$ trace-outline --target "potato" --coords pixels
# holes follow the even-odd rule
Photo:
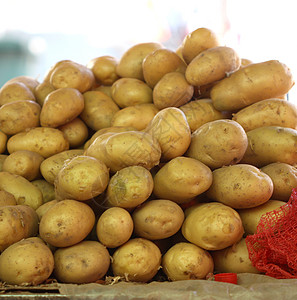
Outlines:
[[[273,191],[273,183],[270,177],[255,166],[240,163],[235,165],[226,166],[217,169],[213,171],[213,179],[212,184],[206,193],[207,197],[215,201],[220,202],[235,209],[248,208],[255,207],[268,201],[272,195]]]
[[[1,154],[0,155],[0,173],[3,169],[3,164],[5,160],[8,156],[9,155]]]
[[[104,162],[109,169],[113,173],[129,166],[142,166],[149,170],[159,164],[161,156],[161,149],[156,139],[146,132],[134,131],[126,131],[128,132],[112,133],[106,133],[107,137],[108,138],[102,139],[100,135],[84,152],[85,155],[94,157]]]
[[[7,248],[11,245],[25,238],[31,237],[37,235],[38,231],[38,218],[37,214],[34,209],[26,205],[9,205],[0,207],[0,212],[1,216],[0,223],[0,252],[4,251]]]
[[[283,127],[279,126],[267,126],[254,129],[247,132],[248,142],[248,146],[246,151],[241,161],[242,163],[251,164],[261,168],[262,167],[271,163],[278,162],[286,163],[292,165],[296,164],[297,160],[297,130],[290,128]]]
[[[159,109],[152,103],[147,103],[143,104],[140,104],[127,107],[124,108],[114,114],[112,119],[111,122],[112,127],[132,127],[139,131],[145,129],[149,123],[153,118],[159,111]]]
[[[83,145],[86,140],[87,140],[89,132],[87,125],[78,117],[65,124],[58,127],[59,130],[63,132],[67,139],[69,143],[69,147],[73,149],[73,148],[77,148]]]
[[[80,242],[87,237],[87,236],[91,231],[95,223],[95,215],[92,209],[85,203],[70,199],[65,199],[52,206],[42,217],[40,221],[39,228],[40,237],[46,242],[55,247],[66,247],[71,246]]]
[[[14,152],[8,156],[5,160],[3,164],[2,171],[9,172],[23,177],[30,181],[37,179],[41,177],[40,166],[44,159],[42,155],[38,153],[32,151],[24,150],[20,150]]]
[[[185,155],[192,158],[199,160],[212,169],[220,168],[225,165],[233,165],[239,162],[244,155],[248,145],[248,140],[247,135],[241,125],[233,120],[225,119],[221,119],[208,122],[202,125],[192,133],[191,139],[191,143]]]
[[[41,126],[39,120],[41,109],[40,105],[34,101],[30,100],[18,100],[5,104],[0,107],[0,130],[4,133],[8,135],[13,135],[20,132],[25,130],[29,128]]]
[[[141,166],[130,166],[122,169],[115,173],[111,178],[108,185],[106,193],[106,204],[109,206],[114,206],[128,209],[136,207],[145,201],[149,198],[153,190],[153,185],[154,185],[152,176],[149,170]]]
[[[0,189],[10,193],[16,198],[17,204],[30,206],[31,208],[36,209],[43,203],[42,194],[40,190],[29,181],[23,177],[18,175],[7,172],[2,171],[0,174]]]
[[[161,263],[161,253],[158,247],[152,242],[148,240],[141,238],[132,238],[128,242],[117,248],[112,257],[112,261],[111,265],[114,276],[121,276],[132,282],[147,282],[151,280],[156,274],[160,267]]]
[[[29,237],[31,238],[24,239],[8,247],[0,256],[0,279],[8,284],[19,285],[39,285],[49,278],[54,268],[54,260],[52,252],[46,244],[38,237]]]
[[[187,82],[184,74],[177,72],[171,72],[164,75],[158,82],[155,86],[153,90],[153,102],[158,109],[162,109],[168,107],[179,107],[185,104],[191,100],[194,92],[194,87]]]
[[[240,66],[241,68],[244,67],[253,63],[253,61],[249,59],[245,58],[241,58],[241,65]]]
[[[250,208],[237,210],[241,218],[245,233],[247,235],[255,234],[257,231],[257,227],[262,216],[266,214],[275,210],[279,210],[280,207],[286,204],[285,202],[279,200],[275,200],[271,199],[266,202],[258,206]],[[279,218],[282,214],[278,214]]]
[[[55,90],[55,88],[47,81],[43,81],[36,87],[34,93],[36,100],[37,103],[41,106],[43,106],[44,103],[46,98],[48,95],[49,94]]]
[[[212,83],[200,86],[194,86],[194,98],[197,99],[202,99],[206,98],[206,99],[210,98],[210,92],[214,85],[218,83],[218,81],[214,82],[212,82]]]
[[[183,211],[179,205],[174,202],[170,200],[162,199],[157,199],[144,202],[133,211],[132,216],[134,224],[134,231],[137,236],[151,240],[156,240],[168,238],[178,232],[181,227],[184,220],[184,215]]]
[[[57,249],[54,254],[54,260],[55,264],[54,275],[56,279],[60,282],[67,283],[73,283],[78,284],[95,282],[103,277],[107,272],[109,268],[110,264],[110,258],[108,250],[101,244],[97,241],[83,241],[75,245],[64,248]]]
[[[92,90],[97,91],[103,92],[103,93],[111,98],[112,98],[111,87],[112,86],[107,86],[99,85],[101,86],[92,89]]]
[[[69,149],[69,143],[63,133],[59,130],[55,128],[43,127],[36,127],[23,132],[18,133],[10,137],[7,142],[7,149],[10,154],[16,151],[21,150],[26,150],[36,152],[40,154],[45,158],[47,158],[53,155]]]
[[[44,178],[48,183],[53,184],[56,177],[58,173],[63,166],[66,161],[69,160],[74,157],[80,155],[82,155],[84,151],[83,149],[69,149],[71,150],[66,150],[51,156],[47,158],[41,163],[40,168],[41,173]]]
[[[55,194],[54,185],[50,183],[43,179],[37,179],[30,182],[35,186],[39,188],[39,189],[42,193],[43,199],[43,203],[45,203],[53,200],[54,198],[55,200]]]
[[[184,39],[181,46],[181,50],[183,58],[188,65],[198,54],[207,49],[216,47],[220,45],[219,37],[216,34],[216,33],[211,30],[207,28],[199,28],[187,34]]]
[[[124,108],[130,106],[147,103],[153,103],[153,93],[151,88],[144,82],[138,79],[134,78],[121,78],[115,81],[111,87],[111,96],[114,101],[120,108]]]
[[[135,78],[140,80],[144,80],[142,64],[145,57],[150,53],[157,49],[163,48],[162,44],[155,42],[148,42],[144,43],[139,43],[132,46],[127,50],[123,54],[119,61],[117,67],[116,65],[116,70],[117,74],[121,77],[130,78]]]
[[[87,63],[87,67],[92,70],[96,80],[100,85],[104,85],[109,86],[113,84],[119,77],[117,73],[116,72],[116,68],[118,64],[118,62],[116,58],[111,56],[105,55],[107,56],[102,56],[94,58],[90,61]]]
[[[45,74],[44,78],[43,79],[44,82],[48,82],[50,83],[51,76],[53,72],[54,72],[57,67],[65,63],[70,63],[73,61],[69,60],[61,60],[57,62],[49,68]]]
[[[165,164],[154,176],[154,185],[153,194],[157,196],[158,198],[171,200],[179,204],[188,202],[197,196],[205,192],[209,188],[212,183],[212,172],[208,166],[195,159],[181,156],[174,158]]]
[[[89,91],[83,94],[84,100],[84,108],[81,114],[80,113],[80,118],[84,121],[87,126],[96,131],[101,129],[106,128],[111,126],[111,120],[113,116],[120,109],[117,105],[110,97],[99,91]]]
[[[197,99],[189,102],[179,107],[184,113],[191,130],[192,133],[202,125],[208,122],[217,120],[222,119],[227,119],[231,118],[231,114],[228,112],[222,112],[215,109],[212,103],[211,99],[205,98],[207,99]]]
[[[178,108],[172,107],[168,107],[158,112],[144,131],[153,136],[159,143],[161,148],[162,153],[161,160],[164,161],[168,161],[173,158],[180,156],[184,154],[188,148],[191,142],[191,131],[186,119],[185,114]]]
[[[20,82],[10,82],[12,83],[7,83],[2,86],[0,90],[0,106],[4,105],[4,104],[19,100],[29,100],[36,101],[35,97],[33,93],[24,83]]]
[[[238,111],[237,113],[233,114],[232,120],[236,121],[243,127],[245,131],[249,131],[259,127],[270,126],[280,126],[295,129],[297,128],[297,109],[296,105],[291,102],[286,101],[279,99],[267,99],[255,103],[248,106]]]
[[[143,69],[143,74],[144,80],[152,89],[156,85],[159,80],[166,74],[170,72],[178,72],[185,73],[186,65],[184,61],[173,51],[165,48],[161,48],[154,51],[148,54],[143,61],[142,67]]]
[[[26,87],[30,89],[33,94],[35,90],[39,83],[39,81],[35,78],[29,76],[21,75],[22,76],[17,76],[12,78],[5,83],[6,84],[14,83],[15,82],[19,82],[23,83]]]
[[[72,199],[84,201],[90,199],[99,195],[104,192],[108,184],[109,180],[109,171],[105,164],[93,157],[81,155],[73,158],[62,167],[58,173],[56,178],[54,182],[56,198],[59,200],[68,199]]]
[[[210,96],[213,101],[213,104],[216,109],[222,111],[226,110],[229,111],[236,111],[248,106],[259,101],[271,98],[277,98],[277,97],[287,93],[292,87],[294,83],[293,77],[289,68],[284,64],[276,60],[271,60],[263,62],[251,64],[234,72],[228,77],[223,79],[214,86],[211,91]]]
[[[233,245],[221,250],[211,252],[213,259],[214,263],[215,271],[219,273],[252,273],[257,274],[262,273],[255,267],[254,267],[249,257],[249,253],[244,238],[238,242]]]
[[[284,201],[288,201],[291,195],[293,188],[297,187],[297,168],[289,164],[277,162],[266,165],[260,169],[265,173],[272,179],[274,188],[273,191],[272,198]]]
[[[214,266],[213,260],[209,252],[193,244],[186,242],[175,243],[163,256],[162,259],[162,269],[170,281],[189,280],[202,279],[206,279],[207,275],[213,272]]]
[[[111,207],[104,211],[100,216],[97,222],[96,227],[96,234],[100,242],[104,245],[109,248],[115,248],[120,246],[127,242],[130,238],[133,232],[134,224],[131,216],[129,212],[123,208],[119,207]]]
[[[196,57],[194,57],[188,65],[185,73],[185,77],[188,83],[194,86],[201,86],[213,83],[223,79],[229,74],[239,69],[241,62],[240,58],[236,51],[232,48],[224,46],[218,46],[203,51],[199,53]]]
[[[53,206],[59,202],[58,200],[54,199],[44,203],[36,209],[36,212],[38,216],[39,221],[40,221],[44,214]]]
[[[7,140],[8,138],[6,134],[0,130],[0,154],[5,152],[6,150]]]
[[[95,82],[95,78],[93,73],[90,69],[85,66],[80,64],[73,61],[63,61],[56,65],[51,74],[50,79],[50,83],[55,89],[66,88],[72,88],[77,90],[82,93],[83,93],[89,90],[94,86]]]
[[[15,199],[14,195],[4,190],[0,190],[0,206],[3,207],[1,206],[17,205],[16,199]]]
[[[190,242],[206,250],[219,250],[231,246],[242,238],[244,231],[241,219],[238,213],[233,208],[218,202],[206,203],[196,204],[186,216],[185,220],[182,226],[182,235]]]

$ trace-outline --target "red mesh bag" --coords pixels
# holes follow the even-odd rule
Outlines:
[[[257,232],[253,235],[246,236],[246,242],[251,262],[258,270],[266,275],[277,278],[297,278],[297,187],[292,192],[291,196],[288,202],[279,209],[269,212],[262,216],[257,227]]]

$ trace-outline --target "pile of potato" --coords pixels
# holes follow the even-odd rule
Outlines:
[[[87,283],[103,280],[109,276],[131,281],[148,282],[163,274],[169,280],[206,279],[219,272],[259,272],[251,263],[245,241],[246,235],[253,234],[262,215],[286,204],[293,188],[297,186],[297,107],[285,98],[294,84],[290,68],[276,60],[255,63],[240,57],[235,50],[222,44],[214,32],[206,28],[199,28],[187,35],[179,48],[173,51],[158,43],[146,43],[136,44],[125,52],[119,60],[110,56],[103,56],[92,59],[86,66],[70,60],[59,61],[49,69],[42,81],[21,75],[5,83],[0,90],[0,256],[0,280],[9,284],[39,284],[51,278],[63,283]]]

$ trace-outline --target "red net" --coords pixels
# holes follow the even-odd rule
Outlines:
[[[292,192],[291,196],[288,202],[279,209],[269,212],[262,216],[259,223],[255,234],[246,237],[246,242],[249,253],[249,257],[253,265],[260,271],[266,275],[278,278],[297,278],[297,187]]]

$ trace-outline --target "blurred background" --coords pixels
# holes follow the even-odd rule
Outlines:
[[[206,27],[216,32],[221,38],[224,45],[234,48],[240,56],[258,62],[274,59],[281,61],[289,66],[295,78],[297,77],[297,48],[295,40],[295,30],[297,26],[297,19],[295,15],[295,1],[289,0],[206,0],[110,0],[106,1],[96,0],[53,0],[49,1],[31,0],[0,0],[1,7],[0,30],[0,87],[11,77],[26,75],[42,80],[47,70],[59,60],[68,59],[85,65],[93,58],[104,55],[109,55],[118,58],[130,47],[141,42],[160,42],[171,50],[176,50],[181,43],[186,34],[200,27]],[[289,100],[297,103],[296,85],[289,93]]]

